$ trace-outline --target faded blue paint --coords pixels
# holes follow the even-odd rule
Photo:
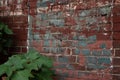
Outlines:
[[[44,46],[50,46],[49,40],[45,40],[44,42]]]
[[[87,46],[87,42],[85,41],[78,41],[78,47],[86,47]]]
[[[104,56],[111,56],[112,55],[111,50],[107,49],[103,49],[102,51],[104,52],[102,52]]]
[[[37,15],[37,19],[38,18],[41,20],[47,20],[48,19],[48,15],[44,13],[39,13],[39,15]]]
[[[68,63],[69,61],[68,57],[63,56],[59,56],[58,58],[58,62],[64,63]]]
[[[104,49],[105,47],[106,49],[106,43],[102,43],[100,46],[100,48]]]
[[[97,65],[97,58],[95,57],[87,57],[87,64],[93,64]]]
[[[84,35],[83,36],[79,36],[78,39],[78,40],[82,41],[86,41],[87,39]]]
[[[65,49],[60,47],[52,47],[51,49],[51,53],[59,54],[63,54],[65,51]]]
[[[81,54],[84,54],[86,56],[90,56],[90,52],[92,52],[88,49],[84,49],[80,51],[83,53]]]
[[[45,53],[49,53],[50,52],[50,48],[43,48],[44,52]]]
[[[87,67],[90,69],[94,69],[92,70],[97,69],[105,69],[106,67],[107,66],[100,65],[96,64],[98,65],[92,64],[87,64]]]
[[[74,52],[76,55],[80,54],[80,49],[76,48]]]
[[[51,33],[47,32],[44,36],[44,40],[47,40],[54,39],[54,38]]]
[[[97,62],[98,60],[98,64],[111,64],[111,62],[110,58],[106,58],[103,57],[99,58],[98,58]]]
[[[34,40],[40,40],[40,35],[38,34],[34,34],[33,37]]]
[[[64,23],[64,19],[51,19],[49,22],[50,25],[52,25],[60,27],[64,27],[65,21]]]
[[[66,69],[74,70],[74,67],[71,65],[69,63],[66,67],[68,68]]]
[[[102,51],[100,50],[94,50],[93,52],[92,50],[92,55],[97,56],[102,56]]]
[[[89,36],[88,39],[88,44],[90,44],[95,43],[97,39],[96,35],[92,35],[94,36]]]
[[[100,14],[104,16],[109,15],[110,15],[111,9],[109,6],[105,6],[105,7],[98,8],[99,15]]]
[[[56,46],[57,44],[56,40],[53,40],[52,42],[52,46]]]

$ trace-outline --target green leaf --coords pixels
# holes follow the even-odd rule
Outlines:
[[[4,27],[4,32],[7,34],[13,34],[13,31],[12,33],[11,28],[10,30],[6,24]]]
[[[9,58],[9,59],[6,63],[6,64],[11,66],[12,67],[16,69],[20,69],[24,67],[23,66],[22,64],[26,61],[23,59],[21,59],[21,55],[13,55],[13,56]]]
[[[3,30],[4,26],[4,24],[0,22],[0,30]]]
[[[33,50],[30,51],[26,54],[25,55],[26,58],[30,60],[32,60],[36,59],[40,56],[39,53]]]
[[[7,66],[5,65],[0,65],[0,76],[4,74],[6,72],[7,68]]]
[[[29,70],[20,70],[22,71],[18,71],[15,73],[14,74],[11,78],[11,80],[29,80],[30,77],[34,77],[33,76],[30,72]]]

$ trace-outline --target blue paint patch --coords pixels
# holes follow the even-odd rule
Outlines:
[[[97,38],[96,40],[96,35],[92,35],[94,36],[89,36],[88,39],[88,43],[90,44],[96,42]]]
[[[82,53],[86,56],[90,55],[90,50],[88,49],[84,49],[83,48]]]
[[[44,40],[47,40],[54,39],[54,38],[51,33],[47,32],[44,36]]]
[[[68,57],[63,56],[59,56],[58,58],[58,62],[64,63],[68,63],[69,61]]]
[[[90,69],[94,69],[92,70],[97,69],[105,69],[107,67],[105,66],[100,65],[96,64],[98,65],[93,64],[89,64],[86,66]]]
[[[74,52],[77,56],[78,55],[80,54],[80,51],[77,47]]]
[[[79,41],[78,43],[78,47],[86,47],[87,46],[87,42],[85,41]]]
[[[37,18],[39,18],[41,20],[47,20],[48,18],[47,14],[43,13],[39,13],[37,16]]]
[[[105,49],[103,49],[103,55],[106,56],[111,56],[112,52],[111,54],[111,50]]]
[[[111,62],[110,58],[98,58],[98,64],[111,64]]]
[[[77,38],[81,41],[86,41],[88,39],[84,36],[80,36]]]
[[[60,20],[56,19],[51,19],[49,22],[50,25],[52,25],[60,27],[64,27],[65,22],[64,19],[58,19]]]
[[[87,64],[97,64],[97,58],[95,57],[87,57]]]
[[[52,46],[56,46],[56,42],[57,44],[56,40],[53,40],[52,42]]]
[[[51,47],[51,53],[60,54],[64,53],[65,49],[60,47],[55,48],[54,46],[52,49]]]
[[[105,47],[106,49],[106,44],[104,43],[103,42],[100,46],[100,48],[104,49]]]
[[[50,48],[44,48],[44,53],[49,53],[50,52]]]
[[[40,35],[38,34],[34,34],[33,37],[34,40],[40,40]]]
[[[50,46],[49,40],[45,40],[44,42],[44,46]]]
[[[97,56],[101,56],[102,55],[102,51],[100,51],[94,50],[93,52],[92,50],[92,55]]]
[[[68,68],[66,69],[74,70],[74,67],[71,65],[69,63],[66,67]]]
[[[42,1],[38,0],[37,3],[37,7],[47,7],[47,3],[49,2],[50,3],[54,3],[56,1],[54,0],[40,0]]]

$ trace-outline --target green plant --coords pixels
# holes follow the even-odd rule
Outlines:
[[[36,51],[32,50],[32,51],[27,52],[29,53],[22,54],[18,54],[11,56],[8,60],[8,61],[1,65],[0,66],[0,76],[5,75],[7,76],[6,80],[52,80],[51,76],[53,75],[53,71],[51,70],[52,66],[52,60],[49,58],[45,56],[41,55]]]
[[[8,55],[7,50],[6,49],[11,46],[12,40],[10,35],[14,34],[13,33],[11,30],[11,29],[8,28],[8,26],[1,22],[0,23],[0,55]]]

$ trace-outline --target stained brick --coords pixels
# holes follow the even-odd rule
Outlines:
[[[111,79],[116,80],[120,80],[120,76],[118,75],[113,75],[113,78]]]
[[[19,16],[1,17],[0,21],[1,20],[2,20],[9,25],[11,29],[13,29],[15,37],[14,44],[15,48],[11,49],[10,50],[10,51],[15,52],[23,52],[27,51],[27,41],[26,41],[28,38],[27,34],[28,30],[28,11],[30,10],[30,14],[32,19],[31,30],[31,34],[30,34],[33,41],[31,46],[38,50],[41,54],[48,56],[54,59],[55,62],[57,62],[54,66],[56,75],[55,80],[106,80],[110,80],[111,76],[109,70],[107,72],[106,69],[110,67],[111,63],[111,62],[110,58],[112,53],[111,53],[110,49],[113,48],[118,48],[120,47],[119,40],[119,27],[120,17],[119,13],[120,13],[119,5],[113,5],[113,12],[112,12],[111,8],[111,4],[112,0],[51,0],[49,5],[47,0],[39,2],[39,0],[29,0],[29,10],[28,9],[28,0],[22,0],[22,9],[23,15]],[[114,57],[119,57],[119,51],[115,51],[116,56],[114,56],[113,63],[113,65],[119,65],[119,59],[118,59]],[[119,70],[118,68],[114,68],[114,74],[116,74]],[[119,77],[115,76],[116,77],[115,79],[113,75],[113,79],[119,80]],[[78,71],[83,71],[83,73],[78,74]],[[41,11],[37,11],[40,6]],[[114,36],[111,31],[115,31],[114,32]],[[112,18],[111,13],[114,13]],[[106,74],[101,74],[101,73],[105,73]],[[112,19],[113,17],[113,21],[111,21]],[[116,30],[118,33],[115,32]],[[118,0],[115,1],[118,2]],[[110,23],[112,22],[113,24]],[[105,56],[107,57],[102,57]]]
[[[119,66],[120,64],[120,58],[113,58],[113,65],[114,65],[117,66],[115,65]]]
[[[120,67],[113,67],[113,74],[120,74]]]
[[[115,55],[116,57],[120,57],[120,50],[115,50]]]
[[[113,26],[113,31],[120,31],[120,23],[113,24],[114,28]]]
[[[113,22],[115,23],[119,23],[120,21],[120,15],[116,16],[113,16]]]
[[[113,47],[116,48],[120,48],[120,41],[118,40],[114,40],[113,43]]]
[[[114,32],[113,39],[116,40],[120,40],[120,32]]]

